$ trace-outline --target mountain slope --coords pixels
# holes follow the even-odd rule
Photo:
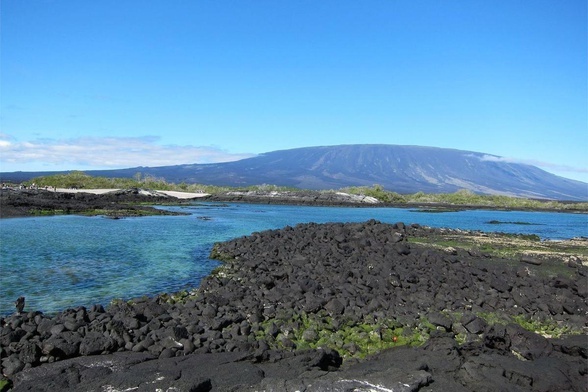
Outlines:
[[[268,152],[255,157],[227,163],[183,165],[159,167],[143,167],[104,171],[87,171],[88,174],[115,177],[130,177],[138,172],[164,178],[168,181],[220,185],[239,186],[258,185],[264,183],[310,189],[336,189],[348,186],[370,186],[380,183],[385,189],[401,193],[414,193],[420,191],[427,193],[447,193],[466,188],[476,193],[497,194],[534,198],[565,200],[588,200],[588,184],[557,176],[530,165],[507,162],[496,156],[475,152],[429,147],[389,145],[342,145],[338,146],[310,147]]]

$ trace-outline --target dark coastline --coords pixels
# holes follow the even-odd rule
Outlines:
[[[36,216],[44,216],[70,214],[91,215],[102,215],[113,218],[148,215],[157,215],[174,214],[167,211],[153,208],[149,205],[172,203],[177,204],[182,202],[176,198],[157,195],[149,195],[141,194],[139,189],[122,190],[104,194],[55,192],[42,189],[25,189],[21,190],[3,189],[0,193],[0,218],[12,218]]]
[[[150,207],[155,204],[170,204],[175,205],[189,203],[193,200],[215,202],[312,206],[325,206],[359,208],[400,208],[431,212],[445,212],[482,209],[486,210],[544,212],[558,212],[588,214],[588,211],[581,211],[570,209],[540,208],[510,208],[482,205],[476,205],[436,203],[371,203],[368,199],[353,195],[345,195],[334,192],[307,191],[283,192],[276,194],[269,192],[253,192],[241,193],[229,192],[191,199],[180,199],[151,191],[143,192],[139,189],[133,188],[104,194],[55,192],[42,189],[34,190],[4,189],[0,190],[0,218],[15,218],[20,217],[68,214],[93,215],[102,215],[115,218],[135,216],[175,214],[167,211]]]
[[[251,391],[256,390],[294,391],[373,390],[374,384],[395,391],[535,391],[583,390],[588,380],[588,321],[588,270],[584,258],[568,252],[563,256],[559,248],[549,256],[505,257],[483,251],[479,246],[431,246],[451,239],[477,239],[470,233],[402,224],[391,225],[372,221],[354,224],[308,224],[257,233],[216,245],[212,257],[224,260],[223,266],[208,276],[194,292],[171,294],[85,308],[69,309],[52,316],[32,311],[0,318],[2,370],[14,383],[14,390],[102,391],[106,388],[153,390]],[[41,191],[22,192],[32,203],[3,198],[1,211],[17,211],[17,215],[34,210],[62,212],[69,205],[69,213],[110,210],[114,218],[143,209],[142,202],[180,203],[172,198],[155,199],[132,190],[109,195],[65,194]],[[338,200],[292,200],[276,198],[230,199],[216,196],[198,200],[204,201],[372,207],[376,205]],[[505,238],[495,234],[496,248]]]
[[[343,207],[366,208],[400,208],[420,210],[431,212],[447,212],[465,210],[476,210],[481,209],[488,210],[511,211],[546,212],[558,212],[588,214],[588,211],[582,211],[571,209],[547,208],[528,208],[522,207],[516,208],[502,207],[487,205],[465,204],[433,203],[387,203],[383,202],[371,203],[364,200],[342,196],[338,196],[336,192],[304,191],[297,191],[295,192],[283,192],[277,195],[271,195],[270,192],[256,192],[238,193],[230,192],[211,195],[203,199],[210,201],[237,203],[260,204],[292,205],[307,206],[328,206]],[[578,202],[560,202],[564,204],[575,204]]]

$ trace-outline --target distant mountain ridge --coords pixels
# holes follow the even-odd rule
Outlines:
[[[484,194],[496,194],[529,198],[580,201],[588,201],[588,184],[554,175],[531,165],[509,162],[498,156],[476,152],[433,147],[369,144],[310,147],[268,152],[254,157],[232,162],[209,164],[191,164],[157,167],[139,167],[126,169],[86,171],[90,175],[114,177],[133,177],[137,172],[162,178],[175,183],[197,183],[224,186],[243,186],[269,184],[307,189],[337,189],[349,186],[371,186],[378,183],[387,190],[403,194],[420,192],[431,193],[450,193],[462,189]],[[14,173],[1,173],[2,180],[9,180]],[[49,173],[32,173],[36,176]],[[31,173],[20,173],[21,177]]]

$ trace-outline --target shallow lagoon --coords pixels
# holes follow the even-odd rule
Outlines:
[[[390,223],[400,222],[417,223],[430,226],[513,233],[536,234],[545,239],[563,239],[581,236],[588,237],[588,215],[563,213],[474,210],[437,213],[395,208],[356,208],[207,203],[199,203],[186,207],[168,207],[191,214],[184,216],[157,216],[114,220],[100,217],[64,216],[7,219],[0,221],[0,315],[14,312],[14,300],[21,295],[27,298],[26,310],[39,310],[51,312],[82,305],[89,306],[96,303],[107,304],[114,298],[129,298],[195,287],[219,263],[207,258],[214,243],[260,231],[309,222],[356,222],[374,219]],[[518,223],[491,224],[491,221]]]

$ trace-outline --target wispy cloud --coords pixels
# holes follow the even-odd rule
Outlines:
[[[525,164],[539,167],[545,170],[550,171],[566,172],[575,173],[588,173],[588,167],[578,167],[567,165],[558,164],[539,160],[525,159],[519,159],[506,157],[502,157],[491,155],[483,155],[480,159],[485,161],[489,161],[511,163]]]
[[[123,168],[139,166],[159,166],[196,163],[212,163],[233,161],[253,156],[253,154],[232,154],[217,147],[207,146],[175,145],[163,145],[159,143],[160,138],[155,136],[133,137],[84,137],[68,139],[38,139],[30,141],[17,141],[14,137],[0,133],[0,163],[4,166],[14,168],[22,165],[23,167],[42,166],[46,170],[53,170],[52,167],[89,168]]]

